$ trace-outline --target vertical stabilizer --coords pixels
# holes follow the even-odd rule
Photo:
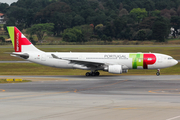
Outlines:
[[[31,51],[36,52],[40,52],[40,50],[35,47],[21,32],[15,27],[7,27],[12,43],[14,48],[15,52],[26,52]]]

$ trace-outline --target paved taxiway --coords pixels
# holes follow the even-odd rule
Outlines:
[[[33,82],[16,84],[0,84],[0,118],[3,120],[99,120],[160,120],[180,120],[180,75],[156,76],[125,76],[103,76],[95,77],[73,76],[0,76],[0,78],[19,78],[35,80]]]

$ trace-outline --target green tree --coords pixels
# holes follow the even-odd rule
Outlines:
[[[52,18],[55,14],[60,13],[67,14],[65,13],[70,13],[71,11],[71,10],[70,6],[63,2],[57,2],[53,3],[47,6],[39,12],[36,14],[36,21],[39,23],[46,23],[51,21],[53,21],[51,20],[55,18]]]
[[[19,30],[23,30],[16,25],[16,19],[14,17],[10,17],[6,22],[7,23],[3,25],[4,30],[8,33],[7,26],[17,26],[18,28]]]
[[[113,38],[113,37],[117,36],[115,34],[115,29],[113,24],[109,23],[107,23],[103,31],[103,35],[109,36]]]
[[[6,13],[7,10],[9,6],[7,3],[0,3],[0,12],[2,13]]]
[[[4,37],[0,37],[0,40],[3,42],[5,42],[5,38]]]
[[[87,23],[87,18],[90,17],[97,15],[96,14],[94,10],[90,8],[86,8],[86,9],[81,11],[80,14],[85,20],[85,23]]]
[[[107,39],[108,39],[106,35],[103,35],[101,38],[102,41],[103,39],[104,43],[106,43]]]
[[[103,40],[105,44],[107,41],[109,42],[112,42],[112,38],[110,37],[105,36],[107,35],[103,35],[101,38],[101,40]]]
[[[72,22],[73,18],[71,14],[60,13],[56,12],[52,17],[52,21],[54,24],[54,30],[53,28],[54,35],[59,36],[60,36],[60,34],[64,32],[64,30],[71,27]]]
[[[150,16],[156,17],[160,17],[160,15],[161,11],[159,10],[154,10],[156,11],[151,11],[150,14]]]
[[[151,0],[144,0],[146,1],[142,1],[144,2],[144,6],[147,11],[153,11],[155,8],[155,3]]]
[[[14,6],[13,7],[9,7],[11,8],[7,11],[7,16],[9,16],[15,18],[17,23],[24,23],[26,21],[27,11],[26,9]]]
[[[124,15],[128,15],[129,14],[127,10],[123,8],[123,10],[122,8],[119,12],[119,16],[122,17]]]
[[[91,5],[92,5],[92,8],[94,8],[94,5],[91,4],[87,3],[92,1],[86,0],[61,0],[61,1],[66,3],[66,4],[70,5],[70,6],[72,10],[73,11],[79,14],[80,12],[88,8],[91,8],[90,4]]]
[[[91,37],[94,33],[93,31],[93,27],[89,25],[82,25],[80,26],[74,27],[82,31],[83,37],[83,42],[88,41],[90,41]]]
[[[25,27],[27,19],[27,10],[26,9],[15,6],[11,6],[13,7],[10,7],[6,14],[7,14],[8,18],[7,21],[8,26],[10,24],[15,26],[19,28],[21,30]]]
[[[152,30],[148,29],[140,29],[139,31],[135,33],[133,37],[135,37],[132,39],[143,41],[148,39],[149,41],[151,39],[152,35]]]
[[[39,12],[37,13],[35,18],[37,23],[54,23],[54,27],[53,31],[54,35],[59,36],[60,36],[60,35],[64,30],[65,29],[71,27],[72,22],[73,18],[71,14],[69,13],[71,13],[71,9],[69,5],[64,2],[61,2],[57,1],[59,2],[54,2],[51,4],[50,4],[43,9]]]
[[[114,32],[115,32],[115,36],[113,37],[118,38],[122,38],[123,40],[124,36],[124,32],[123,31],[127,28],[127,24],[126,21],[125,21],[122,19],[117,19],[115,20],[114,20],[113,24],[115,29]]]
[[[147,17],[140,23],[139,24],[139,29],[152,29],[153,25],[157,18],[158,17]]]
[[[179,33],[178,29],[180,29],[180,17],[178,16],[172,16],[171,21],[171,25],[175,30],[173,32],[173,36],[176,37]]]
[[[146,34],[144,30],[140,30],[137,35],[138,39],[143,41],[144,39],[145,41],[146,35]]]
[[[105,14],[98,14],[94,16],[89,16],[87,19],[87,24],[94,24],[96,26],[98,24],[104,24],[105,23],[107,18]]]
[[[81,30],[76,28],[69,28],[65,30],[64,31],[62,35],[63,37],[63,41],[70,42],[84,42],[84,38]]]
[[[110,10],[112,10],[116,9],[116,5],[115,5],[113,0],[107,0],[106,4],[105,2],[106,7]]]
[[[167,8],[169,9],[170,7],[170,5],[172,1],[171,2],[168,0],[157,0],[155,6],[156,4],[156,8],[158,8],[160,10]]]
[[[95,34],[96,34],[101,38],[102,37],[104,33],[103,32],[104,28],[103,24],[99,24],[95,26]]]
[[[152,33],[153,37],[153,38],[159,42],[165,42],[165,41],[169,34],[170,28],[169,23],[170,25],[169,21],[164,18],[160,17],[162,18],[158,18],[155,22],[153,26],[153,30],[152,28],[153,34]]]
[[[130,11],[130,15],[139,23],[141,21],[146,17],[147,17],[147,12],[145,8],[135,8]]]
[[[56,0],[18,0],[18,1],[11,4],[11,6],[15,6],[27,9],[28,11],[30,9],[34,11],[35,12],[37,12],[41,10],[50,4],[54,2],[56,2]]]
[[[73,24],[71,25],[76,26],[83,25],[85,23],[85,19],[81,16],[80,15],[76,15],[73,19]]]
[[[31,35],[36,35],[38,39],[38,41],[42,41],[44,38],[45,34],[52,34],[52,30],[54,29],[54,24],[52,23],[46,23],[44,24],[35,24],[30,28],[27,29],[27,33]]]
[[[98,7],[99,3],[98,1],[88,1],[88,2],[92,9],[96,9]]]

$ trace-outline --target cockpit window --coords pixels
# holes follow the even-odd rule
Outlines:
[[[168,60],[172,60],[174,58],[170,57],[169,56]]]

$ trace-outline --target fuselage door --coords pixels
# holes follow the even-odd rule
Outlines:
[[[162,57],[160,56],[158,56],[158,63],[162,63]]]
[[[43,54],[41,56],[41,61],[46,61],[46,56],[47,55]]]

